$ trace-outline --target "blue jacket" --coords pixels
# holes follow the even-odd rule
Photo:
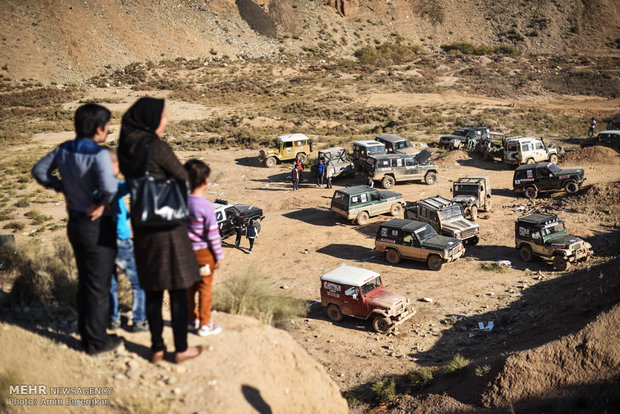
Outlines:
[[[52,189],[65,195],[72,211],[84,214],[91,205],[105,205],[112,202],[118,189],[117,181],[114,175],[111,159],[107,150],[89,138],[78,138],[74,140],[65,142],[39,160],[32,169],[32,174],[39,184]],[[60,179],[53,174],[56,170],[60,173]]]

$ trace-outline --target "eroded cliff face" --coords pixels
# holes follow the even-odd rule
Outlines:
[[[524,52],[551,54],[619,54],[620,2],[609,0],[526,1],[518,3],[507,0],[490,2],[441,0],[321,0],[311,1],[289,0],[263,0],[255,2],[270,20],[262,23],[275,26],[267,35],[253,27],[255,22],[240,10],[252,6],[246,1],[163,0],[158,2],[143,2],[136,0],[71,0],[60,2],[25,0],[7,0],[0,3],[0,17],[3,23],[3,34],[0,40],[0,74],[15,80],[32,78],[45,82],[83,81],[107,68],[117,69],[137,61],[183,58],[241,58],[276,57],[282,54],[319,54],[337,57],[351,57],[356,49],[386,41],[419,44],[427,51],[438,51],[441,45],[461,41],[487,45],[510,44]]]

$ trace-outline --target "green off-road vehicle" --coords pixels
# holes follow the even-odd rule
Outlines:
[[[439,271],[444,263],[454,261],[464,254],[463,242],[455,238],[439,235],[429,224],[411,220],[401,219],[393,219],[380,225],[377,232],[375,242],[375,250],[384,254],[387,261],[392,264],[398,264],[402,258],[425,262],[430,270]]]
[[[515,224],[515,242],[521,258],[529,263],[535,255],[548,259],[552,259],[554,268],[560,271],[567,270],[570,264],[579,261],[587,261],[592,254],[592,246],[579,237],[567,234],[565,223],[554,214],[536,213],[519,218]]]
[[[392,191],[380,191],[364,185],[359,185],[336,190],[332,198],[331,207],[331,211],[350,220],[354,220],[358,225],[365,225],[370,217],[390,212],[389,213],[394,216],[402,216],[404,202],[402,194]]]

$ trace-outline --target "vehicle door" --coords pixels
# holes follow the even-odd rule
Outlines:
[[[536,183],[537,187],[541,190],[545,190],[554,189],[555,185],[558,180],[549,169],[545,166],[541,166],[536,169]]]
[[[543,161],[547,160],[547,152],[543,143],[539,141],[537,141],[531,144],[534,146],[534,158],[536,162]]]
[[[285,159],[294,157],[293,156],[293,141],[287,141],[283,142],[283,149],[282,154]]]
[[[542,255],[547,255],[546,249],[543,243],[543,240],[539,229],[533,228],[531,230],[530,228],[531,234],[530,238],[531,236],[532,244],[531,242],[532,251],[537,254]]]
[[[440,219],[437,211],[428,209],[424,207],[423,208],[428,211],[427,212],[427,221],[433,228],[438,234],[442,234],[441,225]]]
[[[526,162],[528,158],[532,156],[531,151],[532,153],[532,147],[530,143],[524,142],[526,143],[521,143],[519,147],[519,153],[520,155],[519,159],[520,163],[524,163]]]
[[[405,174],[407,177],[412,179],[421,177],[420,176],[420,169],[419,165],[414,158],[406,158],[404,159],[405,169]]]
[[[356,286],[343,285],[344,292],[342,298],[342,310],[343,314],[357,316],[365,316],[363,300],[361,295],[360,288]]]

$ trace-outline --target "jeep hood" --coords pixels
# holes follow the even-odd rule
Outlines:
[[[422,242],[423,247],[435,250],[439,250],[443,251],[445,249],[450,249],[461,242],[458,239],[450,237],[437,234],[427,239]]]
[[[263,212],[261,208],[255,206],[242,204],[238,204],[234,205],[235,209],[239,212],[239,214],[245,217],[253,217],[262,216]]]
[[[475,201],[476,199],[477,198],[471,195],[455,195],[452,201],[459,203],[465,203],[468,205],[472,205]]]
[[[461,140],[465,140],[466,138],[467,137],[463,136],[448,134],[450,135],[445,135],[440,137],[440,141],[444,141]]]
[[[393,197],[397,198],[401,198],[403,197],[402,194],[394,191],[389,191],[385,190],[387,191],[380,191],[380,192],[382,199],[385,199]]]
[[[464,231],[470,229],[478,228],[481,227],[477,224],[461,217],[461,218],[450,219],[442,223],[443,227],[455,231]]]
[[[414,158],[418,163],[419,164],[424,164],[428,162],[433,153],[432,151],[428,149],[424,149],[415,156]]]
[[[404,296],[394,293],[388,291],[384,289],[379,289],[381,290],[371,292],[366,296],[366,300],[371,306],[380,308],[389,309],[395,305],[402,301],[406,303],[406,299]]]
[[[576,236],[570,235],[562,235],[545,240],[545,245],[552,246],[558,248],[567,248],[574,243],[583,242],[583,239]]]
[[[579,177],[583,177],[584,175],[584,170],[582,169],[561,169],[559,173],[557,174],[558,176],[571,175],[578,175]]]

